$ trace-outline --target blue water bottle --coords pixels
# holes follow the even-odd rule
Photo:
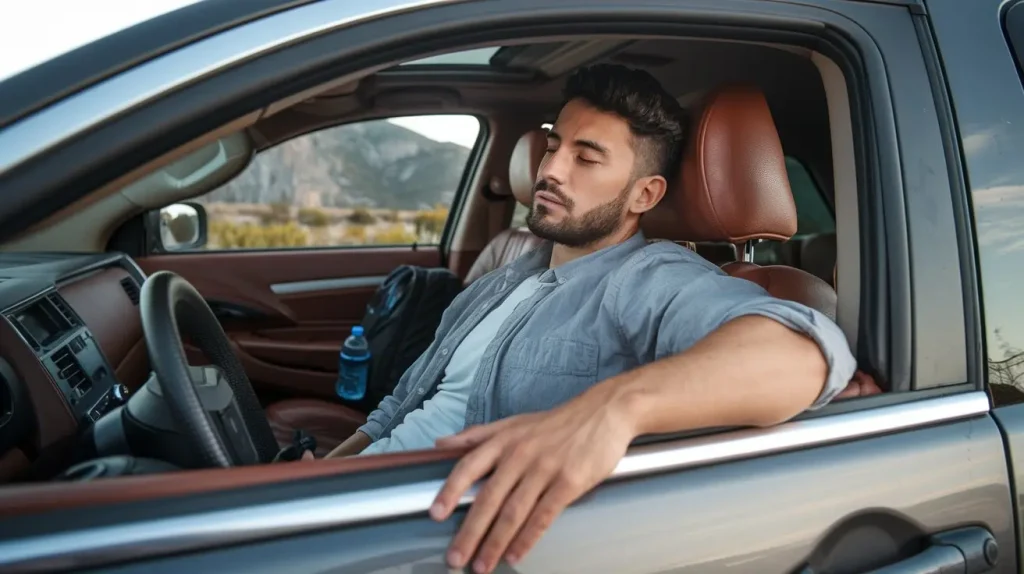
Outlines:
[[[365,337],[363,327],[357,325],[352,328],[350,336],[346,338],[339,355],[339,375],[336,385],[336,394],[344,400],[355,401],[361,400],[366,394],[371,355],[368,341]]]

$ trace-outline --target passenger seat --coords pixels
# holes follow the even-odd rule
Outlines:
[[[295,429],[304,429],[317,439],[317,456],[321,457],[329,452],[354,433],[366,421],[366,414],[337,403],[319,399],[287,399],[270,404],[266,410],[267,418],[278,442],[282,447],[291,443]],[[546,134],[541,128],[524,134],[517,143],[511,156],[509,170],[509,184],[514,197],[521,204],[530,206],[535,177],[546,148]],[[525,229],[508,229],[500,233],[489,242],[464,279],[466,284],[512,261],[539,244],[541,240]]]

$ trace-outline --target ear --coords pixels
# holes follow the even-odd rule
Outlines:
[[[663,198],[667,190],[667,182],[663,176],[657,175],[640,178],[634,183],[634,190],[633,194],[634,198],[630,205],[630,212],[638,214],[642,214],[654,208]]]

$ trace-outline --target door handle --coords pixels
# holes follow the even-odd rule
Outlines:
[[[927,545],[922,553],[888,566],[871,571],[867,574],[953,574],[978,574],[992,571],[999,558],[999,546],[995,542],[995,537],[986,529],[979,526],[973,526],[966,528],[958,528],[930,536]]]
[[[254,308],[234,303],[216,300],[207,300],[208,305],[219,320],[261,320],[269,318],[267,314]]]
[[[967,527],[937,534],[930,537],[924,550],[917,555],[901,561],[872,571],[867,574],[978,574],[991,571],[996,565],[998,558],[998,547],[994,537],[987,529],[980,527]]]
[[[994,537],[988,530],[982,527],[966,527],[940,533],[930,536],[921,552],[904,560],[868,572],[864,574],[978,574],[989,572],[996,566],[998,559],[998,546]],[[797,574],[818,574],[816,569],[807,564]]]

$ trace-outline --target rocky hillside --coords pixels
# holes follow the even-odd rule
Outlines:
[[[301,207],[366,207],[410,210],[431,208],[440,203],[450,204],[471,150],[455,144],[437,142],[405,128],[386,121],[371,121],[325,130],[297,138],[260,153],[243,173],[223,187],[207,195],[205,201],[254,204],[284,203]]]

